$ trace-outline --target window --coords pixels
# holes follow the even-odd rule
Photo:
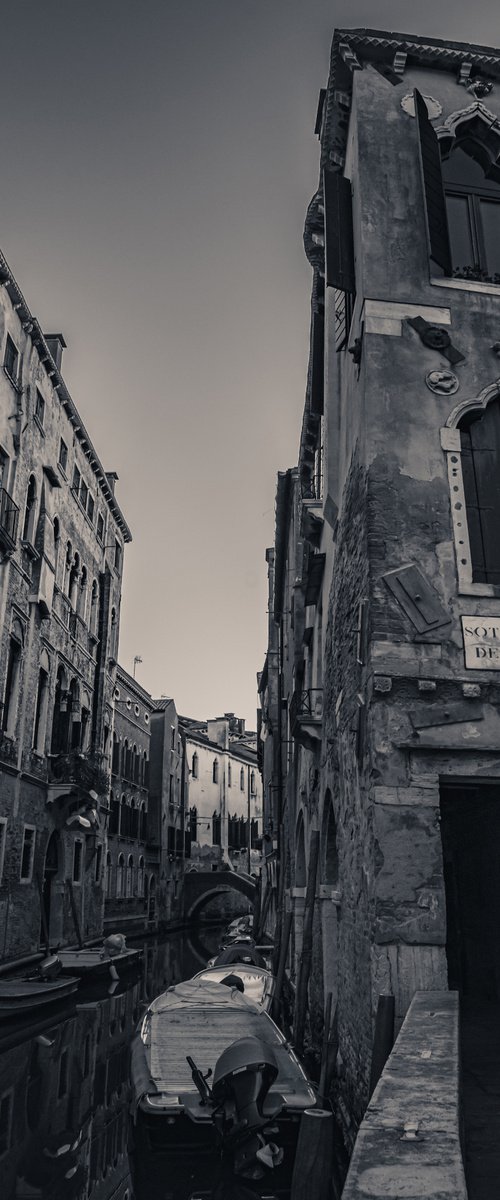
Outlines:
[[[108,852],[106,859],[106,893],[107,897],[111,897],[112,885],[112,861],[110,852]]]
[[[102,544],[104,542],[105,532],[105,526],[103,514],[99,511],[97,518],[96,531],[97,537]]]
[[[45,400],[40,392],[37,387],[36,391],[35,410],[35,416],[37,420],[42,427],[42,429],[44,424],[45,406]]]
[[[14,620],[9,643],[9,651],[7,664],[6,681],[2,713],[2,729],[13,737],[17,722],[23,639],[22,629],[19,621]]]
[[[89,519],[93,524],[95,504],[93,496],[89,492],[87,502],[87,514]]]
[[[5,856],[7,828],[7,818],[1,816],[0,821],[0,884],[2,880],[4,860]]]
[[[245,790],[245,783],[244,768],[241,768],[240,773],[240,790],[243,791]]]
[[[123,894],[124,876],[125,862],[123,854],[120,854],[118,860],[116,876],[116,897],[121,898]]]
[[[29,479],[26,500],[22,539],[32,544],[34,544],[35,524],[36,488],[36,482],[35,478],[32,474]]]
[[[137,890],[139,898],[144,896],[144,880],[145,864],[144,857],[141,855],[139,859],[138,873],[137,878]]]
[[[102,845],[98,845],[96,852],[95,865],[95,881],[98,885],[101,881],[101,877],[102,859],[103,849]]]
[[[86,510],[89,492],[88,487],[86,483],[82,478],[80,486],[80,492],[79,496],[81,504]]]
[[[35,711],[35,717],[33,737],[33,747],[36,752],[40,754],[44,753],[48,706],[49,684],[49,671],[50,667],[47,652],[43,651],[41,656],[38,679],[38,684]]]
[[[11,1144],[12,1114],[13,1110],[13,1093],[10,1091],[0,1098],[0,1158],[7,1153]]]
[[[126,887],[126,897],[132,897],[133,893],[133,884],[134,862],[133,855],[129,855],[128,860],[127,866]]]
[[[218,783],[219,779],[219,763],[217,757],[213,762],[213,770],[212,775],[214,783]]]
[[[228,762],[228,770],[227,777],[228,787],[231,787],[231,764],[232,763]]]
[[[485,157],[481,144],[466,137],[454,145],[448,158],[444,159],[442,168],[453,274],[459,277],[500,283],[500,182],[487,177],[480,160]]]
[[[21,857],[20,878],[20,882],[31,882],[32,877],[36,835],[35,827],[30,825],[24,825],[23,841]]]
[[[75,464],[73,475],[72,489],[77,497],[80,489],[81,478],[81,474],[79,468]]]
[[[199,761],[197,753],[195,752],[192,757],[192,775],[196,780],[199,776]]]
[[[114,546],[114,564],[115,570],[119,571],[121,566],[122,549],[120,544],[117,539],[115,539]]]
[[[67,470],[68,458],[68,448],[64,440],[61,437],[59,448],[59,464],[64,472],[68,471]]]
[[[73,852],[73,867],[72,878],[74,883],[81,883],[82,879],[82,870],[83,844],[81,840],[76,839],[74,843]]]
[[[17,387],[19,372],[19,353],[10,335],[7,335],[4,359],[4,369],[11,381]]]
[[[255,783],[255,774],[252,770],[250,778],[250,793],[254,796],[256,792]]]
[[[498,481],[500,458],[500,398],[487,405],[484,413],[474,411],[466,415],[460,423],[461,460],[469,539],[472,576],[472,582],[500,585],[500,542],[498,536],[500,517],[500,490]]]

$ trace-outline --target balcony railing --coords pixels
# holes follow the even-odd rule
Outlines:
[[[302,733],[316,739],[320,734],[323,712],[323,689],[296,690],[293,695],[290,706],[290,724],[292,736],[301,741],[303,740]]]
[[[104,755],[86,753],[79,751],[71,751],[71,752],[54,755],[49,759],[49,781],[53,783],[74,784],[87,791],[94,790],[98,796],[107,795],[109,790],[109,781],[106,766],[107,761]]]
[[[5,489],[1,486],[0,491],[0,540],[6,550],[13,550],[15,547],[17,536],[19,513],[19,509]]]

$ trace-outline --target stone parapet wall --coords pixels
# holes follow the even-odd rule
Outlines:
[[[417,1197],[421,1200],[440,1200],[450,1196],[455,1200],[468,1200],[460,1145],[459,1086],[459,1002],[457,992],[416,992],[392,1052],[373,1095],[359,1130],[344,1190],[341,1200],[379,1200],[399,1196]]]

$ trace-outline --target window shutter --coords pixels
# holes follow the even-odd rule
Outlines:
[[[355,281],[351,183],[348,179],[337,173],[325,170],[323,176],[325,219],[325,238],[326,282],[327,286],[337,288],[344,292],[355,294]]]
[[[415,564],[409,564],[385,574],[382,578],[419,634],[423,634],[449,623],[451,618],[444,608],[438,595],[435,590]]]
[[[313,312],[312,319],[311,375],[310,406],[312,412],[322,416],[324,408],[324,309],[319,312]]]
[[[419,138],[420,162],[424,196],[429,254],[432,260],[441,266],[446,275],[452,275],[452,266],[445,197],[442,177],[441,158],[438,139],[429,119],[426,104],[418,90],[414,88],[415,114]]]

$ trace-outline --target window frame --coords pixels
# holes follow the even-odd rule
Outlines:
[[[446,455],[449,488],[453,538],[458,579],[458,594],[462,595],[500,597],[500,584],[473,581],[472,562],[462,461],[462,444],[460,423],[467,414],[475,412],[479,415],[486,410],[487,405],[500,397],[500,384],[494,383],[481,391],[476,397],[463,401],[455,407],[449,415],[445,425],[440,431],[441,446]]]
[[[58,465],[67,479],[67,471],[69,451],[68,445],[62,437],[60,437],[58,459]]]
[[[39,388],[35,387],[35,400],[34,417],[43,432],[45,433],[44,422],[46,407],[46,402],[44,397]]]
[[[36,845],[36,838],[37,830],[35,825],[27,824],[23,824],[23,838],[22,842],[19,872],[19,882],[24,885],[32,883]],[[23,876],[22,872],[24,855],[24,850],[26,842],[26,832],[30,832],[34,835],[31,844],[31,850],[29,862],[29,873]]]
[[[20,353],[11,335],[7,331],[3,360],[3,369],[9,380],[17,392],[19,389],[19,379],[21,358]],[[7,359],[12,356],[12,365]]]

